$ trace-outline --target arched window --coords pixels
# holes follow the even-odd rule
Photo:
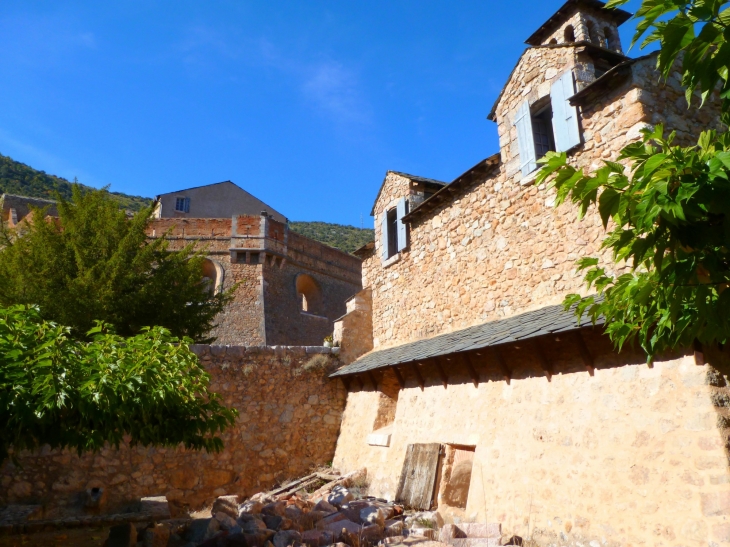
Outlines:
[[[549,45],[557,45],[557,43],[558,43],[556,38],[554,38],[550,40]]]
[[[204,259],[202,271],[202,282],[205,291],[212,295],[218,294],[222,291],[224,272],[221,265],[209,259]]]
[[[299,274],[296,279],[296,290],[300,305],[300,311],[317,315],[321,313],[321,291],[316,281],[310,276],[306,274]]]
[[[605,46],[607,49],[616,50],[620,49],[617,43],[616,36],[610,27],[604,27]]]
[[[575,41],[575,35],[574,28],[572,25],[568,25],[565,29],[564,34],[564,39],[566,43],[574,43]]]
[[[596,34],[595,26],[592,21],[587,21],[586,24],[587,35],[587,39],[590,43],[595,44],[599,44]]]

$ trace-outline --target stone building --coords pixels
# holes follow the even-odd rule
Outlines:
[[[233,300],[216,319],[217,326],[211,334],[220,345],[269,346],[309,346],[322,345],[324,338],[332,334],[335,320],[346,313],[346,301],[361,289],[361,262],[359,258],[291,231],[286,223],[278,222],[265,212],[259,215],[235,215],[231,218],[166,218],[153,220],[149,228],[151,237],[167,237],[173,249],[193,243],[205,249],[207,257],[202,274],[212,291],[226,290],[237,284]]]
[[[279,222],[287,223],[287,219],[280,213],[231,181],[217,183],[170,192],[155,197],[153,214],[154,218],[229,218],[235,215],[258,215],[264,210],[273,218]]]
[[[56,204],[54,201],[10,194],[2,194],[0,197],[0,210],[1,220],[11,228],[16,226],[32,212],[32,208],[45,209],[48,216],[57,216]]]
[[[581,256],[600,256],[608,268],[615,267],[599,247],[604,233],[598,213],[591,210],[582,221],[570,203],[555,209],[555,192],[535,185],[537,160],[549,150],[566,151],[573,165],[591,170],[616,157],[622,147],[640,136],[640,129],[662,122],[678,132],[679,139],[689,143],[703,129],[719,126],[718,108],[687,109],[678,73],[663,81],[655,69],[655,54],[633,59],[624,55],[617,30],[631,15],[593,0],[570,0],[528,39],[526,48],[489,114],[500,136],[500,149],[448,184],[388,171],[374,205],[376,240],[358,251],[363,260],[363,291],[348,303],[348,314],[335,325],[346,365],[333,374],[349,389],[334,465],[344,472],[367,466],[371,494],[426,508],[436,506],[449,521],[500,522],[503,536],[517,535],[552,545],[717,545],[730,542],[730,473],[728,469],[728,356],[689,350],[663,356],[648,367],[643,355],[626,350],[618,354],[599,326],[579,322],[559,304],[567,294],[585,290],[574,261]]]

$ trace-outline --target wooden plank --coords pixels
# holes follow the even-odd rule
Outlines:
[[[398,368],[394,366],[392,369],[401,388],[402,389],[406,388],[405,387],[405,381],[403,377]]]
[[[286,485],[284,485],[276,489],[269,492],[270,495],[276,495],[284,492],[289,490],[293,487],[295,487],[305,482],[306,481],[316,477],[317,473],[314,473],[301,478],[294,481]]]
[[[429,510],[432,504],[437,473],[441,445],[437,443],[429,444],[414,444],[408,445],[396,496],[396,501],[400,502],[411,508],[421,510]]]
[[[445,389],[448,387],[448,377],[443,367],[441,362],[437,359],[434,359],[434,363],[441,378]]]
[[[592,377],[595,370],[593,357],[588,348],[582,335],[580,330],[575,331],[574,339],[576,340],[581,357],[587,370]]]
[[[479,376],[474,365],[470,355],[467,353],[461,353],[462,360],[466,366],[473,381],[475,387],[478,387],[479,383]]]
[[[418,367],[418,364],[414,363],[411,363],[411,368],[415,376],[422,391],[424,390],[425,383],[423,378]]]

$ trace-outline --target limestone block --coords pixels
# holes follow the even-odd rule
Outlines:
[[[362,524],[376,524],[382,528],[385,524],[385,516],[383,512],[379,507],[375,506],[369,506],[362,509],[359,515],[359,519]]]
[[[236,495],[228,495],[226,496],[220,496],[215,500],[211,509],[212,514],[220,513],[224,513],[233,519],[238,518],[239,497]]]

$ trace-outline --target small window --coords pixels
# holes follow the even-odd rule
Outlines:
[[[557,45],[558,43],[556,38],[554,38],[549,41],[549,45]]]
[[[616,50],[620,51],[620,47],[619,47],[616,35],[610,27],[605,27],[604,30],[605,46],[607,49]]]
[[[541,109],[535,114],[532,115],[532,123],[535,148],[536,158],[539,159],[546,155],[550,151],[555,151],[555,144],[552,120],[553,115],[551,106],[549,104]]]
[[[176,197],[175,211],[178,212],[189,213],[190,207],[190,198],[184,197]]]
[[[567,43],[574,43],[575,41],[575,35],[574,28],[572,25],[568,25],[565,29],[564,34],[564,41]]]
[[[387,257],[389,258],[393,256],[397,253],[397,211],[395,207],[387,212],[387,233],[388,237],[387,240],[388,250]]]
[[[587,38],[590,43],[594,44],[603,45],[597,40],[595,26],[592,21],[587,21],[586,24],[587,34],[588,32]]]

